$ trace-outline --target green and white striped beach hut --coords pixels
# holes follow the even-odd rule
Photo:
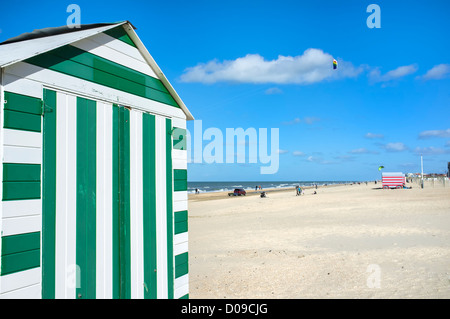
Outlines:
[[[0,133],[1,182],[0,223],[0,298],[188,298],[188,282],[187,182],[186,121],[193,117],[151,56],[128,21],[118,23],[82,25],[78,28],[61,27],[37,30],[0,43],[0,96],[1,100]]]

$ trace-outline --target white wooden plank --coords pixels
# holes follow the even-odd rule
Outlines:
[[[184,275],[175,279],[174,284],[174,299],[178,299],[189,293],[189,275],[187,274],[185,275]]]
[[[185,233],[182,233],[174,235],[174,241],[173,239],[174,245],[176,245],[181,244],[187,242],[188,242],[188,232],[183,232]]]
[[[186,123],[186,119],[184,118],[176,118],[172,119],[172,126],[175,127],[179,128],[186,129],[187,125]]]
[[[144,59],[138,49],[120,40],[114,38],[106,34],[98,34],[89,38],[89,39],[99,44],[115,50],[131,57],[139,61],[146,63]]]
[[[168,299],[167,268],[167,220],[166,211],[167,211],[166,202],[166,141],[165,118],[160,116],[155,116],[155,139],[156,161],[156,187],[157,191],[156,196],[156,221],[157,229],[156,233],[157,249],[157,298],[162,299]]]
[[[187,284],[175,289],[174,294],[174,299],[178,299],[189,293],[189,285]]]
[[[143,189],[142,146],[142,113],[131,110],[130,115],[130,223],[131,229],[130,233],[131,237],[131,299],[143,299],[144,295],[143,242]]]
[[[183,150],[173,149],[172,152],[172,159],[175,160],[185,161],[186,163],[186,168],[187,166],[187,150]]]
[[[174,283],[174,287],[176,288],[180,287],[189,283],[189,275],[187,274],[184,275],[177,278],[175,278]]]
[[[77,268],[75,264],[76,252],[75,242],[76,230],[75,228],[76,224],[76,97],[61,92],[57,92],[57,107],[56,162],[56,207],[55,276],[55,298],[74,299],[76,295],[76,289],[75,272]]]
[[[12,146],[16,146],[36,148],[42,148],[42,134],[39,132],[33,132],[20,130],[8,129],[3,129],[4,141],[4,145]]]
[[[96,297],[99,299],[108,299],[112,298],[112,237],[112,176],[112,105],[107,103],[97,102],[97,167],[96,214],[97,234],[96,238],[97,242],[96,285]]]
[[[43,87],[41,83],[17,76],[18,75],[9,74],[8,71],[11,67],[7,67],[5,70],[4,79],[5,91],[29,96],[41,99],[43,98]]]
[[[2,294],[16,290],[21,288],[35,285],[41,283],[41,267],[38,267],[2,276],[0,276],[1,285],[0,286],[0,294]]]
[[[80,95],[96,100],[119,104],[142,110],[154,114],[170,117],[185,118],[186,116],[180,108],[169,106],[165,104],[111,88],[60,73],[47,69],[42,68],[23,62],[19,62],[12,67],[9,71],[20,77],[24,77],[36,81],[43,83],[48,86],[60,90],[74,92]]]
[[[182,234],[177,234],[179,235],[174,235],[178,237],[177,238],[176,244],[174,244],[174,254],[175,256],[183,253],[188,252],[188,245],[187,236],[177,236]],[[180,240],[184,240],[185,241],[180,241]],[[184,232],[183,234],[185,234]],[[175,240],[174,241],[175,243]]]
[[[66,298],[66,281],[67,275],[66,258],[66,247],[67,243],[66,239],[67,217],[68,212],[66,208],[67,198],[66,176],[67,172],[67,153],[66,149],[67,143],[67,131],[66,127],[67,117],[67,95],[57,91],[56,98],[56,104],[57,108],[56,117],[56,185],[56,200],[55,207],[56,211],[55,222],[55,298],[59,299]]]
[[[39,38],[32,39],[4,45],[0,48],[0,65],[5,66],[43,53],[65,45],[107,30],[115,27],[115,24],[101,27],[82,30],[77,30],[77,32],[68,32],[61,34]]]
[[[15,163],[36,164],[42,164],[42,153],[40,148],[35,148],[21,147],[5,145],[3,149],[4,150],[3,155],[3,163]]]
[[[41,215],[33,215],[31,216],[4,218],[2,219],[3,225],[3,232],[2,236],[6,236],[27,233],[41,231]]]
[[[187,157],[186,155],[186,159],[173,158],[172,161],[173,169],[182,169],[186,170],[187,168]]]
[[[189,275],[187,274],[175,279],[174,284],[174,299],[178,299],[189,293]]]
[[[22,217],[32,215],[36,215],[40,216],[42,211],[42,204],[41,199],[32,199],[28,200],[21,200],[3,201],[2,203],[3,207],[2,208],[3,218]]]
[[[103,45],[90,39],[84,39],[82,40],[71,44],[71,45],[98,56],[119,64],[152,77],[158,78],[156,74],[150,66],[146,63],[142,61],[111,48],[107,45]]]
[[[66,175],[67,179],[66,183],[67,187],[66,206],[67,213],[66,236],[67,243],[66,248],[66,273],[68,276],[67,281],[66,294],[67,298],[74,299],[76,298],[76,271],[78,271],[78,267],[76,264],[76,191],[77,183],[76,168],[77,136],[76,132],[77,122],[77,118],[76,97],[72,95],[68,95],[67,98],[68,103],[66,122],[67,132],[66,136],[67,140],[67,145],[66,149],[67,155],[67,166],[68,170]]]
[[[27,286],[19,289],[4,293],[5,294],[0,294],[0,299],[41,299],[41,292],[42,288],[40,283],[31,286]]]
[[[188,199],[188,195],[187,191],[177,191],[173,193],[173,200],[176,201],[187,201]]]
[[[188,201],[186,200],[182,200],[180,201],[174,201],[173,204],[173,211],[176,212],[187,210],[188,210]]]

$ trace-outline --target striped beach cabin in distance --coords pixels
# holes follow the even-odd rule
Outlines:
[[[400,172],[383,172],[382,175],[382,185],[383,189],[398,188],[402,188],[403,186],[406,182],[405,174],[404,174]]]
[[[186,122],[193,117],[151,56],[128,21],[115,23],[83,25],[79,28],[60,27],[37,30],[0,43],[0,155],[2,167],[0,171],[2,199],[0,203],[0,298],[188,298],[188,236]]]

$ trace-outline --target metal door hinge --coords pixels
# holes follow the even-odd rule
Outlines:
[[[49,113],[53,112],[53,108],[49,106],[45,105],[45,103],[43,103],[42,106],[42,115],[45,115],[45,113]]]

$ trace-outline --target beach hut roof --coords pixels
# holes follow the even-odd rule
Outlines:
[[[113,23],[101,23],[82,25],[78,28],[71,28],[67,26],[55,27],[40,29],[14,37],[0,43],[0,69],[55,49],[109,30],[122,25],[124,29],[146,61],[154,71],[183,111],[187,120],[194,120],[193,116],[170,83],[135,32],[135,27],[128,21],[122,21]]]

